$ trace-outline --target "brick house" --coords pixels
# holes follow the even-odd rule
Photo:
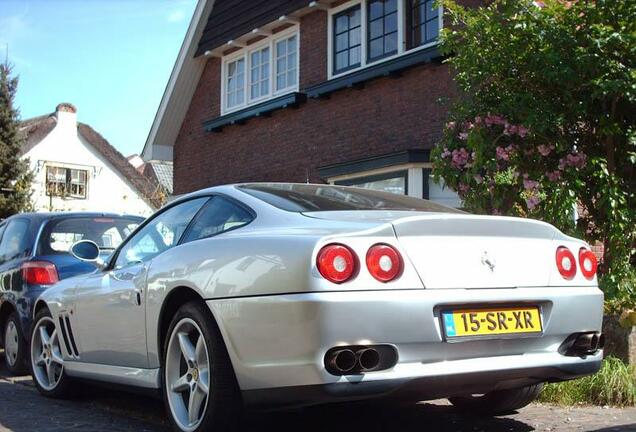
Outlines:
[[[269,0],[200,0],[158,111],[142,155],[145,160],[174,160],[174,193],[179,194],[218,184],[251,181],[280,181],[330,183],[363,186],[430,199],[457,207],[460,203],[457,194],[430,180],[430,151],[441,136],[446,110],[441,102],[456,95],[455,85],[437,47],[438,34],[443,25],[443,12],[430,0],[353,0],[349,1]]]

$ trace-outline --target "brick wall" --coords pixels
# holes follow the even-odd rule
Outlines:
[[[431,148],[439,138],[445,117],[445,108],[437,100],[455,96],[456,91],[447,66],[436,64],[423,65],[407,70],[398,78],[383,78],[369,82],[361,89],[349,89],[336,92],[328,99],[310,100],[296,109],[289,108],[274,112],[271,116],[249,120],[246,124],[227,127],[219,133],[205,132],[201,123],[220,115],[220,59],[210,59],[203,73],[176,142],[174,152],[174,185],[176,195],[218,184],[251,181],[324,181],[318,176],[317,167],[409,149]],[[324,81],[327,75],[327,16],[325,12],[316,12],[304,17],[301,23],[300,55],[301,63],[301,89]]]

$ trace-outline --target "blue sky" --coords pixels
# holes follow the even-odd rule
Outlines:
[[[71,102],[77,107],[79,121],[90,124],[125,155],[141,152],[196,4],[196,0],[0,0],[0,57],[4,61],[6,43],[9,48],[9,59],[20,79],[17,101],[23,119],[52,112],[59,102]]]

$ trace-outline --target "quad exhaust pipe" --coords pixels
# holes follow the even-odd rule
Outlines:
[[[365,346],[336,347],[329,350],[325,356],[325,367],[331,374],[340,376],[345,375],[354,375],[381,370],[388,369],[394,366],[397,361],[397,354],[395,348],[387,345],[385,346],[373,346],[369,347]]]
[[[593,354],[604,347],[605,343],[605,335],[601,333],[591,333],[582,333],[570,335],[562,345],[558,351],[567,356],[583,356]]]

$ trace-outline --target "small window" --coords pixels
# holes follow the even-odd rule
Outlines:
[[[73,169],[61,167],[47,166],[46,175],[46,191],[48,196],[53,196],[65,198],[69,197],[83,199],[87,198],[87,184],[88,172],[85,170]]]
[[[369,61],[377,60],[397,53],[398,49],[398,15],[397,0],[370,0],[368,3],[368,57]]]
[[[27,255],[29,246],[27,237],[29,225],[29,221],[25,219],[15,219],[8,222],[0,243],[0,264]]]
[[[352,186],[360,188],[376,190],[401,195],[407,195],[407,171],[402,171],[372,176],[363,177],[339,182],[335,184],[347,186]]]
[[[298,37],[295,35],[276,43],[276,91],[278,92],[297,86],[297,75],[298,71],[297,67],[298,63],[297,43]]]
[[[209,198],[205,197],[180,203],[159,214],[134,235],[123,247],[119,252],[114,267],[119,268],[138,262],[144,262],[171,248],[176,246],[192,219]]]
[[[253,100],[261,98],[268,95],[270,92],[270,48],[267,47],[260,50],[252,52],[250,55],[250,99]]]
[[[414,48],[436,41],[439,35],[439,9],[435,4],[437,0],[407,0],[407,23],[409,31],[408,38],[408,49]]]
[[[227,108],[233,108],[244,104],[245,98],[245,58],[241,58],[227,64],[226,98],[226,104]]]
[[[220,197],[216,197],[211,200],[199,214],[186,236],[183,242],[188,242],[216,235],[234,229],[236,229],[250,223],[253,219],[251,214],[240,206],[227,199]]]
[[[361,66],[361,7],[358,5],[337,14],[333,18],[334,28],[333,26],[334,41],[334,73],[338,73]]]

